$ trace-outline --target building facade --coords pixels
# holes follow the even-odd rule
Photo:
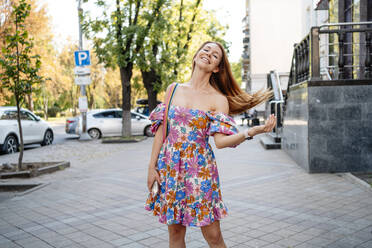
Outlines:
[[[246,0],[246,15],[243,19],[243,30],[244,34],[243,43],[243,52],[242,57],[243,63],[242,68],[242,78],[247,92],[254,92],[266,87],[267,79],[266,73],[274,69],[284,77],[282,88],[286,88],[287,79],[285,79],[289,72],[294,42],[300,40],[302,35],[301,11],[302,1],[286,0],[264,0]],[[259,112],[264,112],[264,105],[261,105],[256,108]]]
[[[318,10],[326,17],[315,25],[310,21],[305,24],[311,27],[303,38],[299,39],[294,48],[286,99],[284,106],[282,142],[282,148],[303,168],[310,173],[323,172],[372,172],[372,43],[372,0],[322,0],[314,2],[313,9],[309,11],[309,17],[319,17]],[[319,20],[315,18],[314,22]]]

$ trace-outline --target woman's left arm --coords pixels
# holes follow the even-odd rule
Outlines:
[[[216,147],[219,149],[227,147],[232,147],[238,145],[244,141],[245,140],[245,136],[244,131],[233,135],[227,135],[219,133],[215,133],[214,135],[214,139]],[[276,122],[276,118],[272,113],[264,125],[257,126],[253,127],[248,130],[248,134],[251,138],[252,137],[258,134],[269,132],[271,132],[275,126]]]

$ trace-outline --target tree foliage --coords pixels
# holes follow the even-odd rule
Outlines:
[[[20,147],[20,152],[18,164],[18,169],[21,168],[24,149],[22,128],[20,116],[20,109],[25,99],[26,95],[31,93],[33,85],[42,83],[43,79],[39,74],[41,63],[39,55],[32,55],[33,43],[32,39],[29,36],[25,26],[25,23],[30,13],[31,5],[27,4],[25,0],[20,0],[18,4],[13,4],[10,17],[11,16],[15,23],[9,22],[9,27],[5,29],[4,41],[5,41],[4,45],[2,48],[2,55],[0,59],[0,65],[2,69],[0,75],[0,79],[2,83],[1,88],[6,88],[13,93],[16,101],[17,109],[17,120],[19,129]]]
[[[242,81],[242,59],[240,59],[239,62],[235,62],[231,63],[231,69],[234,77],[239,85],[241,85]]]
[[[158,0],[154,1],[144,0],[132,0],[126,1],[116,0],[114,1],[96,1],[95,5],[103,11],[101,17],[93,17],[88,12],[84,17],[84,23],[83,28],[87,37],[93,40],[94,48],[100,62],[104,63],[106,67],[114,68],[115,66],[119,67],[122,89],[122,101],[123,117],[122,121],[123,125],[122,132],[123,136],[131,136],[131,81],[133,73],[135,59],[143,45],[146,38],[148,38],[149,32],[155,21],[160,16],[161,12],[165,5],[166,0]]]
[[[191,71],[191,61],[195,51],[206,40],[222,41],[227,49],[228,45],[223,40],[226,27],[219,24],[213,12],[209,12],[203,9],[203,0],[159,0],[155,1],[145,0],[137,0],[125,1],[119,0],[103,1],[89,0],[87,4],[95,6],[97,10],[93,13],[85,12],[84,19],[84,29],[88,40],[87,47],[91,52],[91,75],[92,83],[87,88],[88,108],[103,108],[120,107],[129,111],[135,103],[138,98],[152,98],[155,105],[157,97],[162,100],[164,90],[172,81],[183,82],[188,81]],[[51,16],[47,15],[46,5],[41,5],[39,0],[25,0],[31,5],[30,14],[23,24],[33,42],[32,56],[38,54],[41,62],[39,75],[49,79],[43,82],[40,87],[33,87],[32,92],[26,93],[25,106],[46,118],[60,115],[78,115],[78,98],[81,90],[74,83],[74,67],[73,52],[77,50],[77,44],[68,40],[62,48],[56,48],[53,42],[53,32],[51,28]],[[20,0],[0,0],[0,50],[5,44],[5,30],[14,21],[10,15],[12,7],[10,3],[18,3]],[[0,105],[16,105],[15,97],[9,89],[0,87]],[[123,99],[127,103],[124,108]]]
[[[227,47],[227,45],[222,38],[224,34],[225,27],[219,24],[213,13],[207,11],[202,8],[203,0],[194,1],[180,0],[178,1],[171,1],[167,2],[167,6],[155,20],[154,25],[150,28],[149,36],[136,58],[136,62],[142,73],[143,82],[148,94],[150,109],[152,109],[156,106],[157,94],[161,91],[166,89],[169,84],[175,81],[182,82],[186,81],[190,73],[191,63],[192,57],[196,49],[206,40],[219,41]]]

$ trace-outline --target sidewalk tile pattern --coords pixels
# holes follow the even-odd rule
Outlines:
[[[37,182],[50,184],[31,193],[5,200],[0,203],[0,248],[31,248],[100,247],[168,247],[168,237],[167,226],[161,224],[143,208],[147,194],[146,183],[147,168],[152,142],[152,138],[142,142],[133,144],[102,144],[97,141],[82,143],[72,140],[66,143],[25,151],[25,161],[54,161],[67,160],[71,162],[71,168],[55,173],[31,179],[8,179],[0,182]],[[372,248],[372,197],[371,193],[336,174],[308,174],[291,160],[282,150],[264,150],[256,139],[241,145],[235,149],[214,150],[219,168],[224,200],[230,210],[227,218],[220,222],[224,238],[228,247],[269,248],[317,248],[321,247],[336,248]],[[187,247],[207,247],[199,228],[188,228],[186,238]],[[0,163],[18,160],[16,155],[0,155]]]

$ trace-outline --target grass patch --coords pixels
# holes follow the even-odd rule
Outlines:
[[[65,121],[67,117],[49,117],[47,121],[50,122],[58,122]]]
[[[142,141],[146,139],[148,137],[144,136],[132,136],[124,137],[120,136],[117,136],[113,137],[106,137],[102,138],[102,143],[133,143]]]

